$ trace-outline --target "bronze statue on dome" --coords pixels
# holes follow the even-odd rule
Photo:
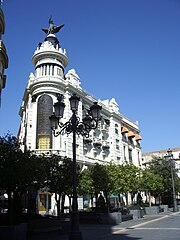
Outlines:
[[[43,31],[47,34],[53,34],[59,32],[60,30],[64,25],[65,24],[63,24],[59,26],[55,26],[53,20],[52,19],[52,15],[49,20],[49,28],[42,28]]]

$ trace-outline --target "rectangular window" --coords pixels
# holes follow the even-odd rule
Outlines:
[[[133,150],[129,149],[129,163],[132,163],[132,151]]]
[[[139,149],[141,146],[139,140],[135,142],[137,143],[136,144]]]
[[[50,136],[48,135],[46,135],[42,134],[44,135],[39,135],[38,138],[38,149],[50,149]]]
[[[61,75],[61,69],[59,68],[57,68],[57,75]]]
[[[115,128],[115,133],[118,134],[118,130],[119,129]]]
[[[45,65],[43,65],[42,68],[42,77],[45,73]]]
[[[138,162],[139,166],[141,166],[140,157],[140,152],[138,151],[137,155],[138,153]]]
[[[47,75],[47,65],[44,66],[45,70],[45,75]]]
[[[54,75],[54,65],[52,65],[52,75]]]
[[[123,146],[124,156],[124,160],[126,160],[126,146]]]
[[[120,140],[116,139],[116,149],[119,150],[119,141]]]
[[[125,141],[127,140],[126,135],[125,133],[122,133],[122,140]]]
[[[133,144],[133,138],[130,137],[128,140],[129,140],[129,144]]]

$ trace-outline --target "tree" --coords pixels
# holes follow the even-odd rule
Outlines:
[[[110,189],[110,180],[107,171],[107,166],[105,165],[101,165],[97,163],[93,166],[92,165],[91,172],[92,182],[94,187],[94,191],[96,199],[96,207],[98,203],[98,195],[101,191],[103,192],[106,199],[106,206],[108,211],[109,209],[109,201],[108,196]]]
[[[162,192],[164,188],[163,183],[163,178],[159,175],[154,173],[149,169],[147,169],[142,172],[141,181],[141,190],[147,192],[148,196],[149,206],[151,206],[151,196],[155,196],[158,193]]]
[[[22,209],[21,200],[22,194],[26,192],[30,187],[39,188],[43,180],[43,175],[41,171],[42,166],[41,161],[37,161],[37,156],[33,155],[28,151],[22,152],[19,144],[17,138],[9,134],[4,137],[0,137],[0,188],[8,193],[8,214],[9,224],[20,221],[20,213]]]
[[[91,196],[94,194],[96,198],[96,203],[98,203],[98,196],[100,192],[103,192],[106,200],[107,209],[109,210],[109,200],[110,194],[118,194],[119,196],[119,203],[120,201],[120,193],[125,194],[126,196],[127,206],[128,204],[128,193],[131,193],[132,195],[138,191],[140,187],[140,174],[141,170],[137,167],[132,164],[117,165],[112,162],[108,164],[104,165],[96,164],[90,168],[90,170],[83,171],[81,175],[80,186],[81,192],[87,193],[91,195]]]
[[[90,195],[91,203],[91,207],[93,207],[93,198],[95,194],[95,190],[93,184],[93,180],[91,176],[91,172],[90,169],[86,169],[81,172],[80,172],[78,188],[78,193],[81,195],[86,194]]]
[[[114,179],[115,185],[115,192],[121,194],[119,193],[125,194],[127,206],[129,205],[128,202],[128,193],[132,193],[130,194],[133,195],[139,190],[139,184],[140,168],[139,168],[132,164],[126,164],[128,163],[121,165],[117,165],[116,168],[115,181]]]
[[[149,169],[154,173],[162,177],[163,184],[163,188],[160,194],[162,199],[162,203],[171,205],[172,203],[172,182],[171,167],[173,168],[173,172],[175,184],[176,192],[179,192],[180,190],[180,179],[178,176],[177,172],[178,170],[172,165],[173,166],[169,165],[174,163],[169,161],[164,157],[161,158],[153,157],[153,159],[149,164],[147,167]]]
[[[49,188],[49,190],[55,194],[55,198],[57,205],[57,210],[58,216],[60,216],[60,212],[64,212],[64,205],[65,195],[71,196],[72,192],[72,168],[73,164],[71,160],[68,158],[63,158],[55,154],[50,157],[43,156],[45,165],[46,177],[46,183]],[[62,203],[60,207],[60,202]]]

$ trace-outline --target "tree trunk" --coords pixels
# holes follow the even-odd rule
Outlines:
[[[97,208],[98,206],[98,194],[97,193],[95,194],[96,204],[95,202]]]
[[[64,213],[64,209],[65,199],[65,195],[66,194],[62,193],[61,198],[61,213]]]
[[[28,192],[28,212],[31,213],[36,213],[36,204],[37,194],[37,190],[33,187],[29,187]]]
[[[108,195],[109,194],[105,193],[106,204],[107,212],[109,213],[110,212],[109,199]]]
[[[125,194],[126,200],[126,206],[128,207],[129,206],[128,197],[128,193]]]
[[[71,199],[71,195],[68,195],[69,201],[69,211],[72,212],[72,206]]]
[[[104,206],[105,209],[103,209],[109,213],[110,212],[109,205],[109,198],[107,192],[104,192],[104,195],[106,202],[104,205]]]
[[[13,208],[12,204],[11,191],[9,190],[7,191],[8,197],[8,225],[13,225]]]
[[[162,204],[161,195],[159,193],[159,204],[161,205]]]
[[[60,212],[61,214],[60,207],[60,196],[57,201],[57,210],[58,218],[60,218]]]
[[[93,200],[93,194],[90,194],[91,204],[92,209],[94,207]]]
[[[14,193],[13,200],[13,222],[17,224],[20,223],[21,219],[22,208],[21,199],[21,198],[18,192],[15,191]]]
[[[121,197],[119,193],[118,195],[118,206],[120,209],[121,205]]]
[[[151,193],[149,192],[148,194],[149,206],[150,208],[151,206]]]
[[[55,198],[57,206],[57,215],[59,219],[60,217],[60,195],[56,193],[55,194]],[[59,196],[58,197],[58,195],[59,195]]]

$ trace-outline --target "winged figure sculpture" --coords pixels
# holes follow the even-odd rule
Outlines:
[[[64,24],[57,26],[55,26],[53,20],[52,19],[52,15],[49,20],[49,28],[42,28],[43,31],[47,34],[53,34],[59,32],[60,30],[64,25]]]

